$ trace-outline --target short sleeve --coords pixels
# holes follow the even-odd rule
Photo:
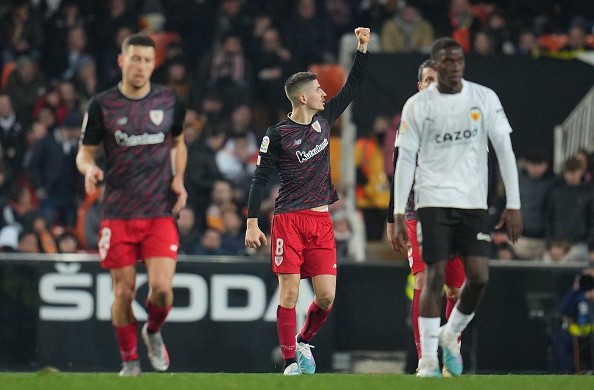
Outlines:
[[[502,135],[511,133],[512,131],[511,125],[510,125],[500,100],[494,91],[490,90],[487,96],[488,101],[486,106],[488,111],[488,132],[490,137]]]
[[[173,122],[171,130],[172,135],[175,137],[179,136],[183,132],[186,110],[185,105],[179,96],[175,93],[174,113]]]
[[[81,138],[81,144],[86,145],[97,145],[104,139],[105,130],[103,122],[102,111],[100,105],[96,99],[92,99],[89,103],[87,111],[85,113],[83,120]]]
[[[420,134],[421,130],[418,125],[419,121],[415,117],[416,110],[415,107],[415,101],[409,99],[405,104],[403,108],[400,125],[397,138],[395,142],[395,147],[398,147],[416,152],[419,148],[420,144]]]

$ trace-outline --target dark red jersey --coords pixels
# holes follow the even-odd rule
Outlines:
[[[182,134],[185,107],[175,93],[169,88],[152,84],[149,95],[137,100],[129,99],[122,94],[116,86],[97,95],[90,101],[83,125],[81,140],[82,145],[99,145],[102,141],[106,157],[106,184],[103,213],[103,218],[116,219],[149,218],[171,215],[171,208],[175,201],[175,195],[171,189],[172,171],[170,152],[173,138]]]

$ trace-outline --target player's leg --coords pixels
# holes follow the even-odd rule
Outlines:
[[[408,259],[410,268],[413,275],[413,297],[411,307],[411,319],[413,330],[413,335],[418,357],[419,360],[422,355],[420,343],[420,336],[418,323],[420,298],[422,288],[425,282],[425,272],[426,266],[421,256],[421,252],[417,234],[417,230],[420,226],[415,219],[407,220],[407,226],[410,245],[408,253]]]
[[[153,368],[157,371],[166,371],[170,364],[169,355],[161,334],[161,330],[166,319],[173,305],[173,292],[172,283],[176,265],[176,260],[166,257],[153,257],[145,260],[149,289],[149,295],[147,301],[147,312],[148,318],[142,329],[142,336],[147,348],[149,359]]]
[[[169,355],[161,334],[162,327],[172,307],[174,298],[172,285],[176,267],[177,248],[179,243],[178,235],[174,220],[170,218],[158,218],[139,221],[141,230],[146,234],[141,249],[141,255],[146,266],[149,289],[149,295],[147,301],[147,309],[148,319],[142,329],[142,336],[145,343],[151,364],[156,371],[166,371],[170,364]]]
[[[490,233],[487,210],[454,210],[455,215],[461,222],[455,227],[454,246],[463,254],[466,281],[460,293],[459,299],[448,321],[440,331],[439,340],[443,350],[444,363],[453,375],[460,375],[462,371],[462,360],[458,340],[462,332],[473,318],[475,311],[483,296],[487,286],[489,274],[488,269],[488,257],[490,246]]]
[[[419,313],[419,328],[421,343],[422,358],[420,358],[418,376],[424,377],[441,376],[439,368],[437,351],[438,347],[438,337],[440,328],[442,291],[445,277],[445,265],[451,251],[451,240],[452,236],[450,214],[450,209],[440,208],[419,208],[418,217],[422,227],[423,241],[423,258],[426,264],[426,278],[421,295]]]
[[[300,232],[297,227],[302,225],[299,221],[300,217],[295,211],[290,213],[276,214],[273,218],[271,232],[271,239],[272,271],[278,276],[279,284],[279,305],[277,309],[277,328],[281,353],[285,364],[284,375],[291,375],[302,374],[295,356],[296,344],[295,334],[297,330],[295,305],[296,306],[299,292],[300,280],[302,275],[301,268],[303,262],[302,251],[303,246]]]
[[[303,251],[304,261],[302,268],[302,276],[312,278],[314,293],[314,298],[309,307],[304,325],[297,337],[297,344],[296,357],[302,372],[308,374],[315,374],[316,364],[312,352],[310,342],[323,326],[331,312],[336,292],[336,247],[331,219],[328,212],[305,211],[300,213],[304,218],[304,224],[307,235],[306,244]]]
[[[115,332],[123,367],[119,374],[121,376],[137,376],[141,374],[138,352],[137,351],[137,322],[132,310],[132,303],[135,298],[135,287],[136,273],[135,266],[127,266],[120,268],[115,268],[111,270],[114,297],[114,301],[112,307],[112,322]]]
[[[281,353],[285,364],[284,375],[290,375],[302,374],[296,359],[296,342],[295,335],[297,331],[296,314],[296,306],[299,292],[300,280],[300,274],[278,274],[279,286],[279,305],[277,309],[277,329]]]
[[[445,284],[446,304],[445,317],[447,321],[459,297],[460,290],[462,287],[466,278],[463,261],[461,257],[457,256],[447,262],[445,270]]]

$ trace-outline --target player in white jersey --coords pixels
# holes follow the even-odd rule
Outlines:
[[[471,320],[488,284],[488,260],[491,227],[488,222],[487,205],[488,176],[487,149],[489,139],[497,155],[502,178],[506,189],[507,205],[496,228],[506,225],[509,239],[514,243],[520,235],[522,226],[516,162],[510,139],[511,128],[498,97],[491,89],[463,79],[465,61],[463,51],[459,44],[451,38],[440,38],[434,42],[431,55],[438,75],[438,82],[411,97],[404,106],[396,145],[399,149],[395,178],[394,240],[398,249],[404,250],[409,246],[405,214],[407,200],[414,178],[418,218],[421,223],[424,243],[423,257],[427,265],[426,281],[421,293],[419,322],[422,356],[419,366],[419,377],[441,376],[437,357],[438,344],[442,347],[444,364],[453,375],[458,376],[463,372],[458,338]],[[446,261],[454,254],[462,255],[467,277],[456,306],[446,324],[440,328],[441,296]]]

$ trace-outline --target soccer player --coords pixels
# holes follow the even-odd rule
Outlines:
[[[465,60],[463,50],[457,42],[450,38],[439,38],[433,45],[431,54],[437,73],[437,82],[410,98],[404,106],[397,142],[398,154],[395,177],[395,221],[393,238],[397,250],[407,250],[409,239],[405,216],[406,203],[414,180],[416,208],[423,236],[423,258],[427,266],[426,280],[421,293],[419,325],[422,356],[419,363],[419,377],[441,376],[437,357],[438,343],[442,348],[444,364],[452,375],[461,375],[463,367],[458,338],[473,317],[488,283],[488,257],[490,246],[490,230],[487,211],[488,159],[487,145],[490,140],[496,152],[503,181],[505,185],[507,205],[496,228],[506,225],[509,239],[515,243],[522,229],[517,171],[510,135],[512,130],[498,97],[491,89],[463,79]],[[440,328],[441,291],[444,281],[445,264],[453,253],[459,253],[463,258],[467,279],[460,293],[459,299],[446,324]]]
[[[329,153],[330,126],[347,107],[362,79],[367,59],[367,47],[370,37],[370,29],[359,27],[354,30],[358,43],[354,64],[344,86],[334,98],[326,102],[326,94],[319,84],[315,73],[299,72],[289,77],[285,83],[285,92],[292,105],[292,111],[285,120],[269,128],[261,143],[257,166],[250,191],[248,206],[248,216],[245,243],[248,248],[256,248],[268,243],[265,235],[259,228],[257,219],[264,194],[265,185],[275,165],[281,175],[281,184],[275,207],[271,231],[272,271],[277,274],[280,288],[280,301],[277,310],[277,328],[282,355],[285,362],[284,375],[313,374],[316,367],[309,343],[326,321],[333,305],[336,287],[336,246],[328,206],[339,198],[331,181]],[[297,336],[295,307],[297,302],[301,278],[311,278],[315,295],[307,314],[305,324]]]
[[[419,302],[422,288],[425,281],[426,267],[421,254],[421,246],[417,238],[417,232],[420,227],[417,223],[417,217],[414,205],[414,191],[411,191],[406,204],[406,218],[407,232],[410,243],[408,250],[408,259],[413,277],[413,286],[414,290],[411,311],[411,317],[413,329],[413,333],[418,359],[421,358],[420,338],[418,322],[419,314]],[[446,320],[448,319],[458,298],[459,291],[463,284],[465,279],[464,266],[460,257],[456,256],[447,261],[445,268]],[[429,86],[437,80],[437,73],[431,60],[426,60],[419,66],[417,87],[419,91]],[[387,235],[389,243],[392,249],[397,249],[393,234],[394,230],[394,203],[393,199],[394,187],[392,185],[387,221]],[[395,147],[394,156],[394,169],[396,169],[397,149]],[[449,374],[445,366],[443,372],[445,376]]]
[[[112,310],[112,320],[123,365],[120,376],[138,376],[141,372],[137,347],[137,321],[131,308],[135,297],[136,263],[140,258],[145,264],[150,291],[147,301],[148,319],[141,331],[152,366],[157,371],[166,371],[169,366],[169,358],[160,331],[173,303],[172,281],[175,271],[179,238],[173,216],[184,207],[187,197],[183,180],[187,157],[187,152],[182,133],[185,109],[181,101],[171,89],[151,84],[150,78],[155,66],[155,42],[144,34],[134,34],[124,40],[118,60],[122,73],[121,83],[91,98],[83,123],[81,144],[77,157],[78,170],[85,176],[85,190],[90,193],[104,180],[106,184],[98,246],[101,266],[111,270],[114,295]],[[95,162],[100,141],[106,158],[105,173]]]

